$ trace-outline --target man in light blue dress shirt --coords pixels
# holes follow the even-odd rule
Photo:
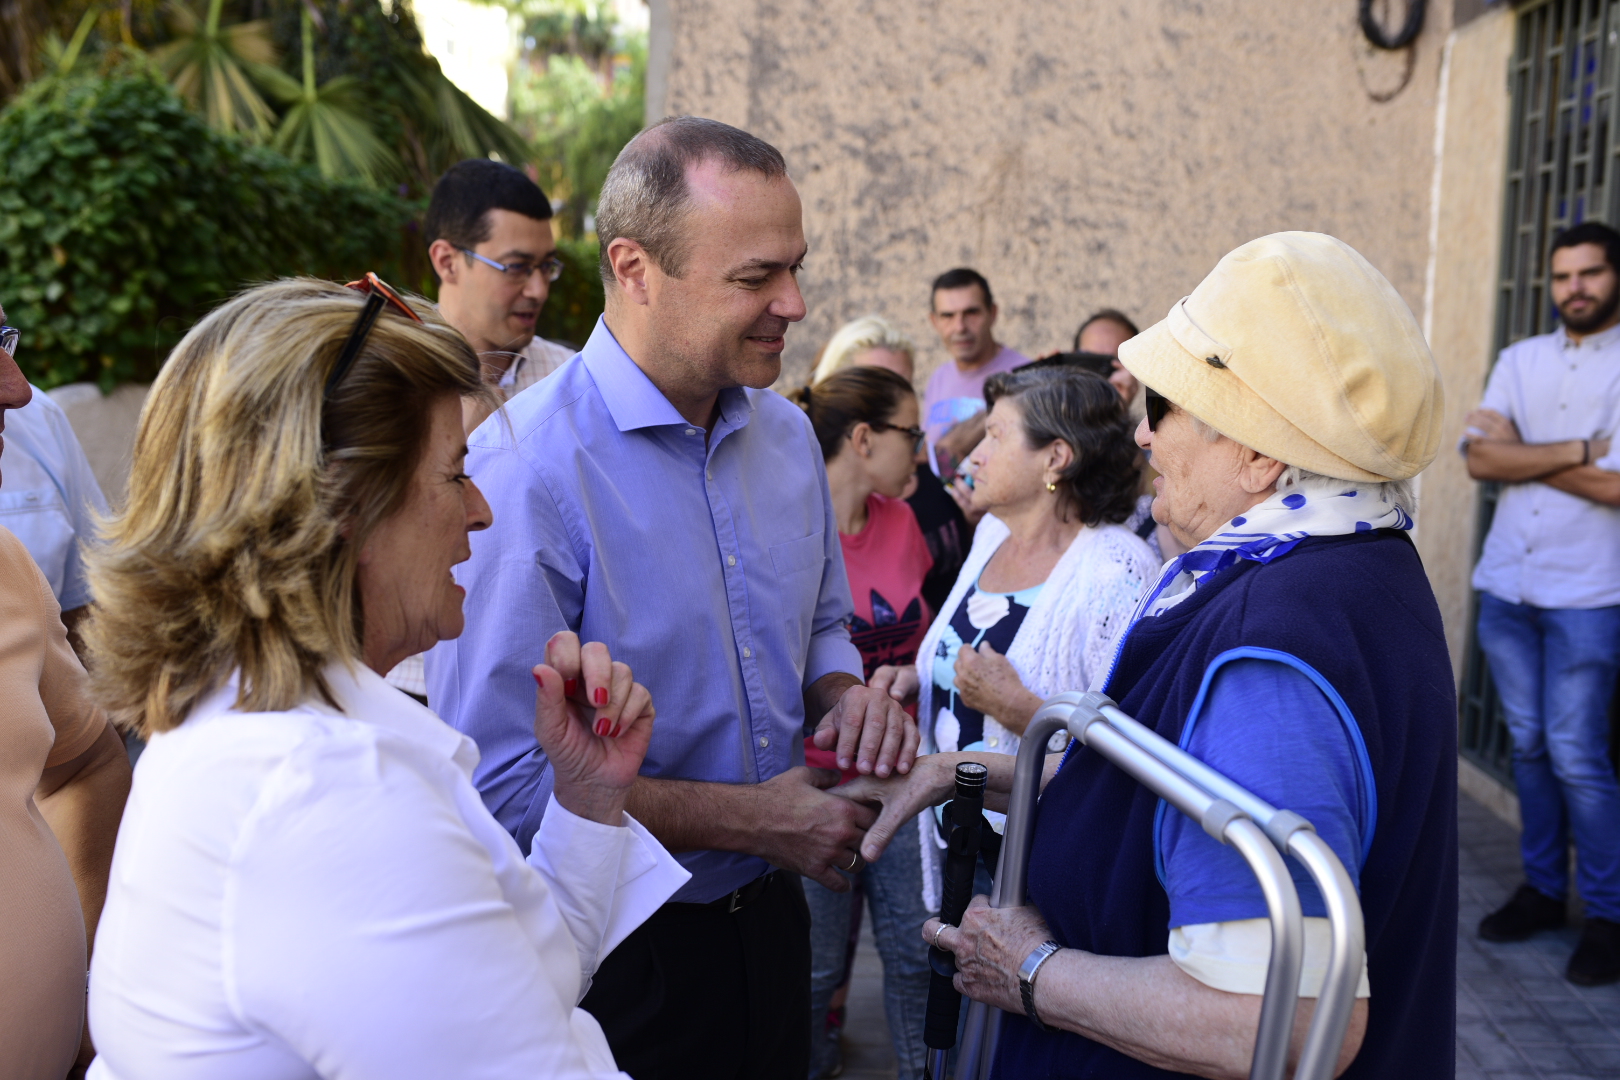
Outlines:
[[[651,690],[659,715],[631,810],[694,874],[688,886],[604,962],[583,1005],[600,1019],[621,1068],[637,1078],[805,1076],[808,1063],[808,920],[798,873],[842,891],[873,812],[825,791],[837,777],[803,767],[802,731],[818,720],[817,743],[864,772],[907,771],[916,752],[916,726],[886,694],[862,686],[860,657],[845,628],[853,611],[821,456],[808,420],[772,391],[787,328],[806,313],[795,277],[806,253],[799,198],[774,147],[726,125],[690,117],[666,121],[639,135],[619,157],[602,192],[597,216],[607,310],[582,352],[471,435],[468,467],[491,499],[496,524],[472,538],[473,555],[456,573],[468,593],[466,631],[428,654],[428,697],[444,718],[476,740],[483,756],[474,777],[491,811],[526,847],[539,825],[552,780],[533,732],[534,688],[530,672],[553,633],[567,629],[603,643]]]

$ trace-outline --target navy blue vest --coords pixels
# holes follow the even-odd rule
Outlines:
[[[1454,1074],[1457,889],[1455,688],[1439,611],[1416,551],[1402,533],[1383,531],[1306,540],[1286,556],[1264,566],[1247,560],[1223,571],[1166,614],[1137,624],[1126,639],[1106,690],[1125,711],[1176,743],[1208,664],[1226,651],[1244,645],[1290,653],[1321,673],[1344,700],[1362,732],[1373,770],[1378,810],[1374,840],[1360,879],[1371,991],[1367,1034],[1346,1078],[1437,1078]],[[1157,798],[1093,752],[1077,747],[1044,792],[1038,811],[1029,876],[1030,895],[1061,945],[1113,956],[1142,957],[1168,953],[1169,905],[1154,870],[1153,827]],[[1124,1078],[1173,1076],[1076,1034],[1040,1032],[1021,1016],[1004,1016],[995,1073],[998,1078]]]

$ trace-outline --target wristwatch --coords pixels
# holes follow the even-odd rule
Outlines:
[[[1054,1030],[1042,1022],[1037,1013],[1034,1002],[1035,981],[1040,969],[1050,957],[1061,950],[1061,945],[1049,939],[1035,948],[1023,962],[1018,971],[1018,976],[1022,1000],[1026,1016],[1040,1031],[1047,1032]]]

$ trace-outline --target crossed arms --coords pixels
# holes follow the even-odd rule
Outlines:
[[[1494,410],[1482,407],[1471,412],[1465,421],[1468,429],[1466,456],[1469,475],[1476,480],[1512,483],[1541,482],[1555,488],[1604,505],[1620,506],[1620,475],[1592,464],[1609,454],[1610,438],[1576,439],[1536,444],[1523,442],[1514,421]]]

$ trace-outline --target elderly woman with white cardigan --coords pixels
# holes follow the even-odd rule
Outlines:
[[[1137,473],[1127,414],[1109,383],[1089,372],[1047,368],[1005,373],[986,382],[987,434],[971,455],[974,507],[985,512],[958,580],[922,643],[917,665],[879,669],[871,682],[901,699],[917,694],[924,753],[979,750],[1016,755],[1021,734],[1045,698],[1061,691],[1086,689],[1105,676],[1118,639],[1160,565],[1144,542],[1121,525],[1133,508]],[[937,834],[924,814],[922,828],[936,842],[923,844],[925,894],[930,907],[938,907]]]

